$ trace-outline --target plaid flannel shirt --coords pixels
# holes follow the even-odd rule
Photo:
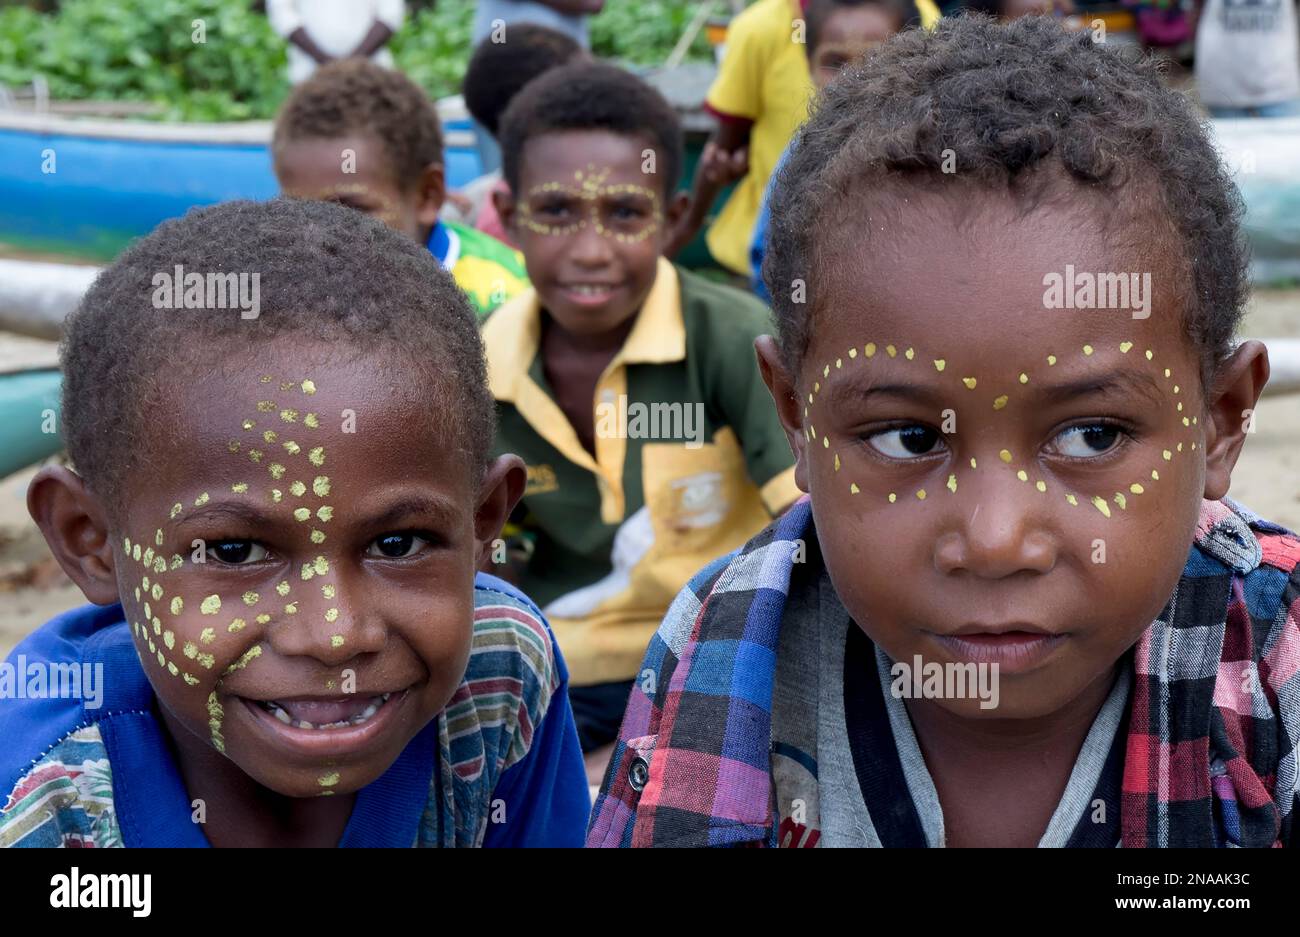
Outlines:
[[[1295,535],[1227,500],[1203,503],[1194,542],[1180,581],[1164,610],[1136,643],[1121,805],[1121,834],[1124,847],[1288,845],[1297,790],[1297,743],[1300,733],[1300,541]],[[778,639],[798,547],[814,536],[810,501],[806,497],[742,548],[704,568],[678,595],[647,651],[589,827],[588,847],[777,845],[770,758],[772,702]]]

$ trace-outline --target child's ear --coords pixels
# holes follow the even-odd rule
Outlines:
[[[418,222],[423,226],[431,227],[437,222],[439,213],[446,199],[445,170],[443,164],[435,162],[427,165],[421,173],[417,190],[418,201],[416,215]]]
[[[484,476],[478,505],[475,512],[475,538],[478,544],[476,568],[482,568],[492,552],[492,542],[499,537],[501,531],[525,490],[527,475],[525,466],[521,458],[512,454],[506,454],[498,457],[490,463]]]
[[[91,603],[110,606],[119,600],[110,530],[106,515],[98,500],[87,488],[79,476],[63,466],[47,466],[39,471],[30,484],[27,496],[28,511],[39,527],[55,559]]]
[[[800,406],[795,382],[785,367],[775,341],[771,336],[763,335],[755,339],[755,348],[761,375],[774,400],[779,418],[796,461],[795,470],[796,486],[805,493],[809,492],[808,479],[808,460]]]
[[[516,213],[516,203],[512,192],[507,187],[495,188],[491,191],[491,198],[504,228],[513,235],[517,233],[514,226]]]
[[[670,197],[667,201],[664,214],[665,228],[670,231],[676,228],[685,216],[690,206],[691,198],[688,192],[679,190]]]
[[[1205,444],[1206,462],[1204,498],[1217,501],[1226,495],[1230,486],[1231,474],[1245,442],[1246,433],[1253,430],[1256,404],[1270,374],[1267,351],[1262,342],[1251,340],[1242,343],[1219,368],[1205,410]]]

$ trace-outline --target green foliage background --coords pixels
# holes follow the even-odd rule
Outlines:
[[[46,77],[53,98],[68,100],[103,99],[157,104],[162,119],[204,121],[270,118],[288,91],[284,43],[246,0],[64,0],[56,14],[39,13],[25,6],[0,6],[0,85],[27,86],[37,74]],[[408,10],[408,20],[390,44],[399,67],[436,98],[457,92],[469,53],[474,0],[442,0],[432,9]],[[694,15],[698,0],[607,0],[605,9],[591,21],[592,48],[597,55],[635,65],[661,64]],[[688,59],[709,59],[710,50],[702,34],[691,48]],[[205,43],[192,42],[193,21],[204,20]]]

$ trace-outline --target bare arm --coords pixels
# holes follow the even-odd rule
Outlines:
[[[317,62],[321,64],[325,64],[333,60],[332,56],[322,50],[311,38],[304,28],[298,27],[288,37],[288,41],[299,48]]]
[[[393,35],[393,31],[385,24],[376,20],[365,37],[349,57],[368,58],[384,46]]]
[[[742,177],[748,171],[748,147],[751,124],[739,122],[723,122],[706,144],[697,165],[692,187],[690,205],[682,219],[674,229],[664,252],[665,256],[672,258],[685,248],[704,225],[717,194],[729,184]]]

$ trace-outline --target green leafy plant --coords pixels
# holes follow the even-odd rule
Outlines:
[[[57,13],[41,13],[25,6],[0,6],[0,85],[23,86],[42,75],[55,99],[148,102],[156,105],[158,118],[199,121],[262,119],[271,117],[288,92],[285,44],[246,0],[63,0]],[[433,6],[416,8],[390,44],[398,66],[436,98],[457,92],[471,51],[473,0],[446,0]],[[663,62],[697,10],[697,0],[608,0],[602,13],[590,20],[594,54],[639,66]],[[700,35],[689,50],[688,58],[709,58],[708,44]],[[203,21],[204,42],[194,42],[195,20]]]

